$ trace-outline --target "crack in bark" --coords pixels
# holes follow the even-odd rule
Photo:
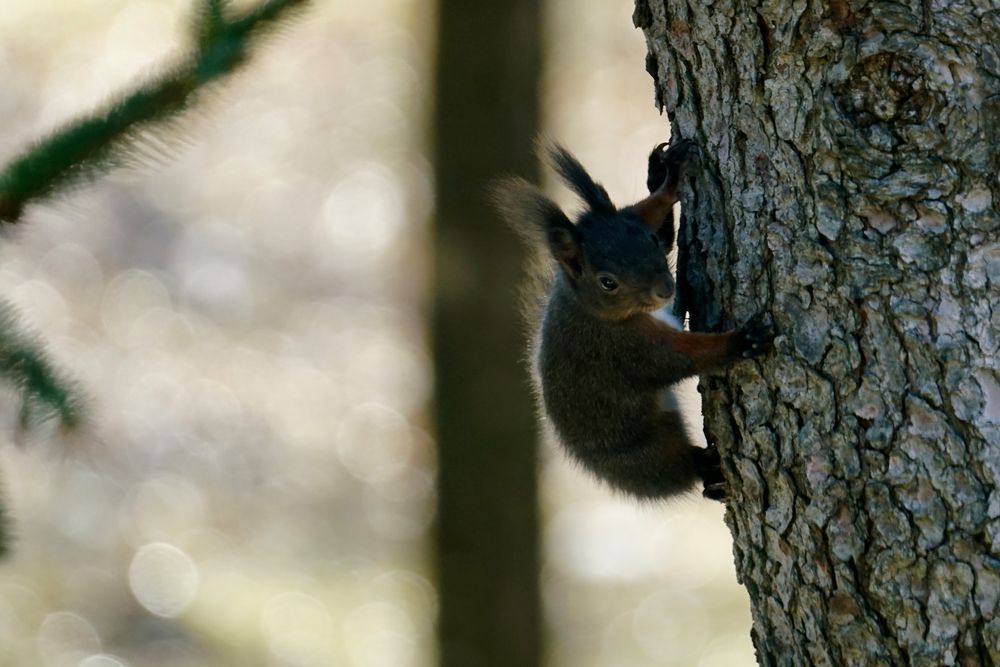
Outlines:
[[[761,41],[763,53],[763,59],[762,67],[763,73],[766,77],[770,63],[772,48],[772,34],[771,29],[766,20],[759,10],[755,10],[756,24],[761,36]]]

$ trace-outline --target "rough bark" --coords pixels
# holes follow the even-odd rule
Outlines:
[[[736,569],[751,598],[758,661],[766,665],[990,665],[1000,663],[1000,361],[1000,186],[997,175],[1000,134],[1000,7],[994,2],[807,0],[733,1],[638,0],[635,18],[649,40],[647,67],[656,80],[657,103],[669,113],[675,135],[697,139],[705,153],[683,206],[681,264],[692,328],[721,329],[764,309],[773,314],[780,335],[774,354],[702,381],[706,433],[721,449],[732,491],[727,519],[735,540]]]
[[[523,257],[516,240],[497,217],[486,196],[488,183],[502,173],[530,175],[537,169],[530,144],[538,125],[539,9],[537,0],[467,2],[463,0],[444,0],[439,4],[435,128],[436,197],[433,338],[438,464],[437,576],[440,599],[439,632],[442,666],[536,666],[540,655],[535,424],[531,395],[523,367],[524,337],[519,323],[518,288]]]

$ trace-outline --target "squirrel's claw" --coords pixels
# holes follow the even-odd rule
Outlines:
[[[661,190],[667,190],[672,191],[676,189],[681,171],[690,158],[698,153],[698,145],[691,139],[680,139],[669,145],[665,143],[659,144],[650,152],[647,177],[647,188],[651,193]]]
[[[707,485],[703,487],[702,495],[704,498],[725,503],[729,498],[728,491],[728,487],[724,484]]]
[[[740,355],[744,358],[751,358],[762,355],[772,348],[776,333],[773,325],[766,314],[762,313],[750,319],[739,331],[739,347]]]
[[[713,444],[705,448],[697,448],[695,455],[695,467],[703,485],[702,496],[708,499],[724,502],[729,498],[728,485],[722,473],[721,466],[721,461],[718,450]]]

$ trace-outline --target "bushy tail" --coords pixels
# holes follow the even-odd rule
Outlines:
[[[535,186],[518,177],[510,177],[495,181],[490,188],[490,198],[506,223],[523,241],[527,252],[525,277],[520,286],[520,295],[522,315],[530,334],[539,321],[544,307],[545,296],[555,275],[554,263],[546,248],[545,227],[544,220],[559,208]]]

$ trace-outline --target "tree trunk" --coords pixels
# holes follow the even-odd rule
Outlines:
[[[695,138],[705,152],[683,205],[680,266],[692,328],[725,329],[763,309],[773,314],[779,334],[775,353],[702,381],[706,434],[720,446],[731,491],[727,520],[734,536],[737,574],[750,593],[758,661],[765,665],[990,665],[1000,663],[1000,361],[1000,187],[997,176],[1000,135],[1000,7],[990,2],[815,0],[757,2],[638,0],[635,20],[646,31],[658,103],[669,113],[676,136]]]
[[[504,172],[531,176],[537,169],[531,145],[538,126],[539,9],[537,0],[441,1],[438,8],[438,48],[434,136],[436,179],[435,260],[433,338],[438,465],[437,574],[440,597],[439,635],[442,666],[533,667],[539,662],[540,622],[538,571],[535,419],[524,363],[524,336],[518,313],[518,288],[522,264],[521,248],[489,204],[486,194],[489,182]]]

